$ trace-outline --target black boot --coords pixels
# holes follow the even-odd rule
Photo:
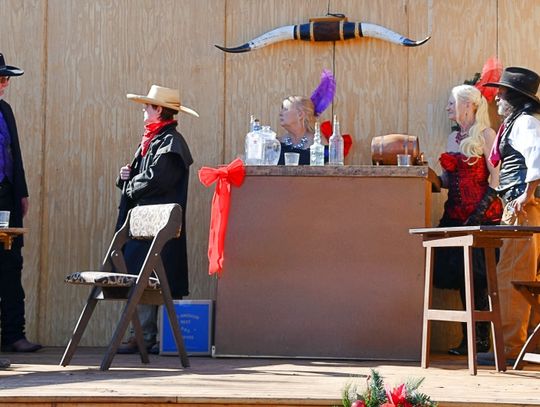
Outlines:
[[[476,324],[476,349],[477,353],[480,352],[488,352],[491,346],[490,341],[490,322],[480,322]]]
[[[476,324],[476,348],[477,352],[488,352],[490,348],[490,336],[491,326],[490,322],[483,321]],[[475,290],[475,305],[478,310],[487,311],[489,310],[489,300],[487,288],[484,284],[481,288],[479,283],[475,281],[475,285],[480,289]]]
[[[476,352],[488,352],[490,348],[490,322],[477,322],[475,327],[476,339]],[[477,290],[475,290],[475,308],[478,310],[489,310],[489,301],[486,288],[479,282],[475,281]],[[467,334],[466,323],[461,323],[462,331],[462,338],[461,342],[457,347],[449,349],[447,353],[454,355],[468,355],[467,342]],[[465,298],[464,288],[460,290],[460,294],[463,304],[465,304]]]
[[[476,352],[488,352],[490,348],[490,324],[487,322],[476,322]],[[462,339],[458,347],[448,349],[448,353],[452,355],[467,355],[468,353],[467,343],[466,324],[462,322],[462,330],[463,334]]]
[[[448,351],[449,354],[454,355],[467,355],[467,334],[466,325],[465,323],[461,323],[462,333],[462,339],[460,343],[457,347],[451,348]]]

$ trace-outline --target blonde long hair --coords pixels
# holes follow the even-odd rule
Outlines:
[[[478,89],[470,85],[460,85],[453,88],[451,92],[456,102],[456,119],[458,119],[459,104],[463,103],[470,102],[475,106],[475,119],[474,123],[469,130],[469,135],[460,144],[460,149],[463,154],[469,158],[473,157],[477,158],[482,156],[485,143],[483,133],[485,129],[490,127],[490,120],[488,110],[488,105],[486,100]]]

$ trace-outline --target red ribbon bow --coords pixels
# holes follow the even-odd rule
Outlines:
[[[208,255],[209,261],[209,275],[216,273],[220,276],[223,269],[224,243],[230,206],[230,201],[231,185],[238,187],[242,185],[245,177],[245,168],[243,163],[240,159],[236,159],[226,166],[218,168],[202,167],[198,173],[200,182],[207,187],[217,181],[216,187],[212,201],[209,237]]]

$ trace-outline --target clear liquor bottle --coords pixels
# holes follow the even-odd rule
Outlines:
[[[250,132],[247,133],[245,140],[245,161],[244,159],[246,165],[261,165],[263,156],[263,141],[261,135],[261,127],[259,119],[255,118],[251,115],[250,126]]]
[[[333,122],[333,133],[329,140],[329,165],[344,165],[344,141],[340,131],[340,127],[339,123],[337,119],[337,115],[334,115]]]
[[[317,121],[315,124],[314,143],[310,147],[310,166],[324,166],[324,147],[321,142],[320,125]]]

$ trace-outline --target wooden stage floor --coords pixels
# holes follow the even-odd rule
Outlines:
[[[469,376],[464,357],[437,356],[429,369],[421,369],[418,363],[398,363],[371,361],[349,361],[191,357],[191,368],[184,370],[179,369],[179,358],[172,356],[152,356],[150,365],[141,365],[138,355],[117,355],[109,372],[101,372],[98,367],[105,349],[97,348],[79,348],[73,360],[73,364],[65,368],[58,366],[63,348],[47,348],[34,354],[0,354],[11,359],[12,367],[0,371],[0,406],[28,407],[121,406],[161,406],[180,405],[184,407],[222,406],[277,406],[281,407],[300,406],[329,406],[340,405],[341,390],[349,381],[363,385],[371,367],[377,369],[388,384],[395,385],[410,377],[426,377],[421,390],[443,406],[540,406],[540,364],[528,364],[523,371],[509,370],[505,373],[496,373],[493,368],[479,367],[478,376]]]

